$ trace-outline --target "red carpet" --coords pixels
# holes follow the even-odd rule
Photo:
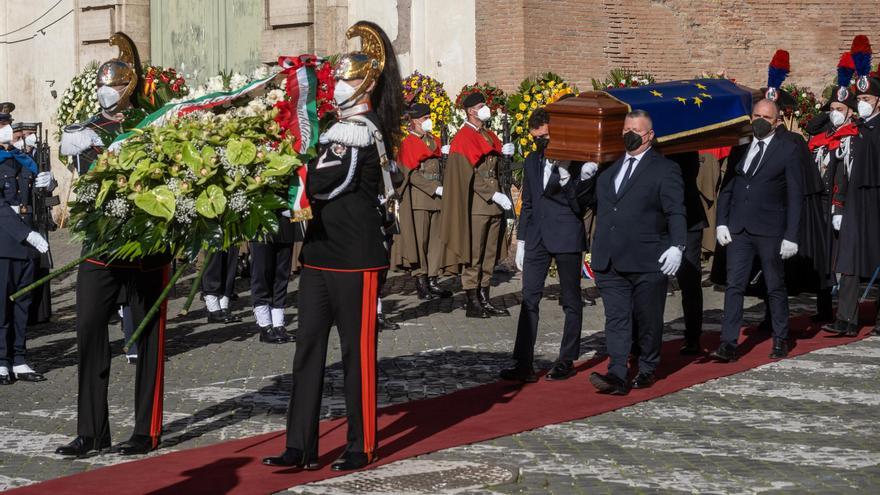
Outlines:
[[[524,386],[500,382],[468,389],[441,397],[387,407],[379,411],[379,461],[375,466],[439,450],[510,435],[548,425],[575,420],[607,412],[661,396],[713,379],[742,372],[767,363],[771,345],[769,337],[749,328],[742,339],[740,361],[728,364],[715,363],[702,356],[684,358],[678,355],[679,341],[665,342],[656,385],[647,390],[636,390],[623,398],[596,394],[586,379],[591,371],[607,371],[602,358],[580,363],[577,377],[561,382],[544,381]],[[142,494],[265,494],[283,490],[296,485],[338,476],[329,470],[329,465],[340,453],[345,441],[344,420],[330,420],[321,424],[321,460],[328,468],[313,472],[269,468],[260,464],[261,457],[280,454],[284,447],[284,431],[182,451],[98,469],[13,490],[13,494],[85,494],[89,493]],[[850,343],[868,336],[869,328],[863,329],[859,337],[843,338],[821,332],[804,317],[792,319],[793,357],[819,349]],[[717,344],[718,334],[704,336],[704,347],[714,349]]]

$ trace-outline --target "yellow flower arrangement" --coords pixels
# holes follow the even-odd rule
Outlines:
[[[452,103],[445,90],[442,83],[435,79],[415,71],[408,77],[404,81],[404,98],[408,104],[417,103],[423,103],[428,105],[431,110],[431,118],[434,123],[434,126],[438,131],[450,121],[452,109]]]
[[[520,84],[519,91],[508,98],[508,107],[513,118],[511,125],[512,134],[511,141],[517,144],[517,152],[514,158],[521,161],[532,152],[537,150],[537,146],[528,131],[528,121],[533,111],[556,101],[563,96],[569,94],[577,94],[576,88],[568,84],[558,75],[551,73],[547,73],[535,79],[526,79]]]

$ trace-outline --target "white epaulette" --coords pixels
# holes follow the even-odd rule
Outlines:
[[[335,123],[328,130],[321,134],[319,140],[321,144],[337,143],[352,147],[365,147],[373,144],[374,142],[370,128],[362,122],[353,120],[343,120]]]

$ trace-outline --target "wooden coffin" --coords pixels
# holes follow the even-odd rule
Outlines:
[[[593,161],[599,163],[615,161],[625,153],[622,137],[623,122],[628,111],[627,106],[602,91],[583,92],[577,97],[563,100],[550,104],[546,108],[550,116],[550,144],[545,154],[548,158],[562,160]],[[751,126],[747,123],[741,123],[673,140],[655,146],[664,154],[678,153],[734,145],[738,144],[742,138],[748,138],[751,134]],[[753,101],[756,102],[764,96],[760,91],[742,87],[753,95]]]

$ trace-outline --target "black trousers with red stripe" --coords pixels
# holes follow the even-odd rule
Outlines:
[[[298,303],[299,324],[293,367],[293,388],[288,409],[287,426],[287,447],[301,450],[307,460],[316,460],[318,455],[319,420],[328,342],[331,326],[335,323],[339,333],[344,371],[344,388],[348,425],[346,452],[366,453],[372,460],[377,445],[376,432],[376,315],[379,271],[353,272],[338,272],[305,267],[300,276]]]
[[[110,438],[107,397],[110,373],[111,351],[109,343],[108,323],[120,303],[130,306],[136,328],[158,298],[167,279],[167,267],[146,271],[136,268],[110,267],[85,261],[79,267],[76,290],[77,304],[77,342],[79,358],[78,371],[78,406],[77,435],[95,438]],[[165,310],[146,328],[137,341],[138,357],[135,382],[135,420],[134,435],[152,436],[155,447],[161,435],[163,398]]]

